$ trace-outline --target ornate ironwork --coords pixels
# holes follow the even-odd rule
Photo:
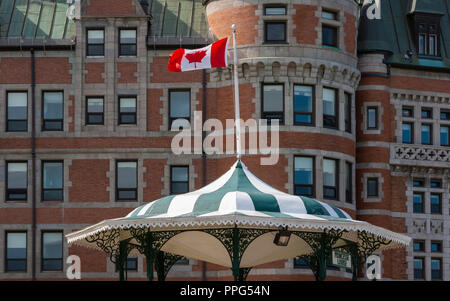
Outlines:
[[[293,232],[293,234],[304,240],[312,249],[312,253],[300,256],[308,265],[311,269],[317,281],[321,281],[325,280],[326,276],[327,261],[331,254],[334,244],[341,238],[343,233],[347,231],[343,230],[337,230],[332,229],[328,230],[324,230],[324,232]]]
[[[242,257],[245,251],[250,244],[258,237],[262,235],[271,231],[266,229],[242,229],[235,227],[236,228],[214,229],[204,229],[203,231],[217,238],[224,246],[229,254],[232,264],[232,269],[234,278],[236,281],[240,279],[240,273],[239,268]]]
[[[364,262],[366,258],[368,256],[369,256],[383,245],[388,245],[393,241],[383,238],[375,236],[377,235],[370,234],[365,231],[360,231],[362,232],[358,232],[358,239],[359,243],[358,250],[358,256],[363,259]]]
[[[252,268],[253,267],[249,267],[247,268],[239,268],[239,276],[238,281],[245,281]]]
[[[102,250],[109,255],[110,259],[113,263],[116,263],[116,257],[119,252],[119,245],[120,229],[112,229],[109,231],[105,231],[97,233],[85,238],[86,241],[90,243],[94,243]]]
[[[161,251],[158,251],[155,260],[155,268],[157,272],[158,277],[158,281],[165,281],[166,278],[168,273],[172,267],[175,263],[183,258],[183,256],[173,254]]]
[[[349,242],[346,245],[338,247],[337,249],[341,249],[349,253],[350,253],[351,257],[352,271],[352,281],[356,281],[358,276],[358,270],[360,259],[360,257],[358,253],[358,247],[357,243],[353,242]]]

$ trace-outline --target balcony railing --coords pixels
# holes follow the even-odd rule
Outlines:
[[[391,144],[390,152],[391,150],[390,163],[393,164],[419,165],[426,166],[432,166],[441,167],[442,163],[446,163],[450,162],[450,148],[448,147],[431,146],[417,145]]]

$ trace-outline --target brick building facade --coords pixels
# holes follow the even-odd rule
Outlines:
[[[419,1],[381,1],[381,20],[369,20],[354,0],[303,0],[281,1],[255,0],[74,0],[70,6],[63,0],[16,1],[0,0],[0,127],[0,279],[65,279],[66,259],[71,253],[81,257],[83,280],[118,279],[115,267],[104,253],[67,245],[63,235],[108,218],[121,217],[142,204],[175,192],[198,189],[224,173],[236,159],[231,155],[173,155],[170,142],[177,133],[169,130],[172,120],[179,116],[193,121],[195,111],[204,111],[205,118],[234,119],[234,105],[231,67],[174,74],[167,70],[168,56],[176,47],[198,48],[231,34],[231,24],[237,24],[241,119],[280,118],[280,156],[277,164],[268,168],[259,164],[260,155],[244,155],[245,164],[262,180],[283,191],[308,195],[346,210],[351,216],[411,236],[414,241],[409,248],[382,252],[382,277],[386,279],[450,279],[449,203],[450,53],[449,0]],[[298,260],[293,259],[254,267],[248,280],[313,280],[312,272]],[[232,280],[231,271],[220,266],[189,259],[174,265],[167,280]],[[144,257],[129,259],[129,279],[146,279]],[[327,279],[351,280],[351,272],[330,266]]]

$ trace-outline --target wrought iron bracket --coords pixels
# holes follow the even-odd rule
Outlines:
[[[155,263],[155,267],[158,277],[158,281],[165,281],[166,278],[168,273],[174,264],[178,261],[184,257],[182,256],[173,254],[161,251],[158,251],[156,255]]]
[[[365,262],[366,258],[371,255],[375,251],[379,249],[382,245],[388,245],[393,241],[387,239],[376,236],[372,234],[370,234],[365,231],[360,231],[362,232],[358,232],[358,242],[359,240],[358,249],[358,256]]]

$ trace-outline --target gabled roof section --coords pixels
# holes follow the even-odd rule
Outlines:
[[[75,33],[74,21],[68,19],[66,14],[69,7],[67,0],[0,0],[0,38],[8,38],[12,39],[16,38],[31,39],[70,39],[74,37]]]
[[[407,68],[441,70],[450,70],[450,0],[381,0],[381,20],[369,20],[366,14],[367,6],[362,8],[359,28],[358,41],[358,53],[364,53],[377,52],[385,54],[386,62],[392,65]],[[440,38],[440,48],[441,56],[435,58],[419,57],[417,53],[415,37],[411,23],[411,15],[416,14],[432,14],[439,18],[441,35]],[[414,54],[410,57],[405,55],[410,51]]]
[[[149,46],[154,45],[184,45],[203,45],[209,42],[207,17],[206,16],[206,9],[202,4],[202,0],[140,0],[142,6],[147,8],[147,12],[152,16],[151,25],[149,30],[148,41]]]

